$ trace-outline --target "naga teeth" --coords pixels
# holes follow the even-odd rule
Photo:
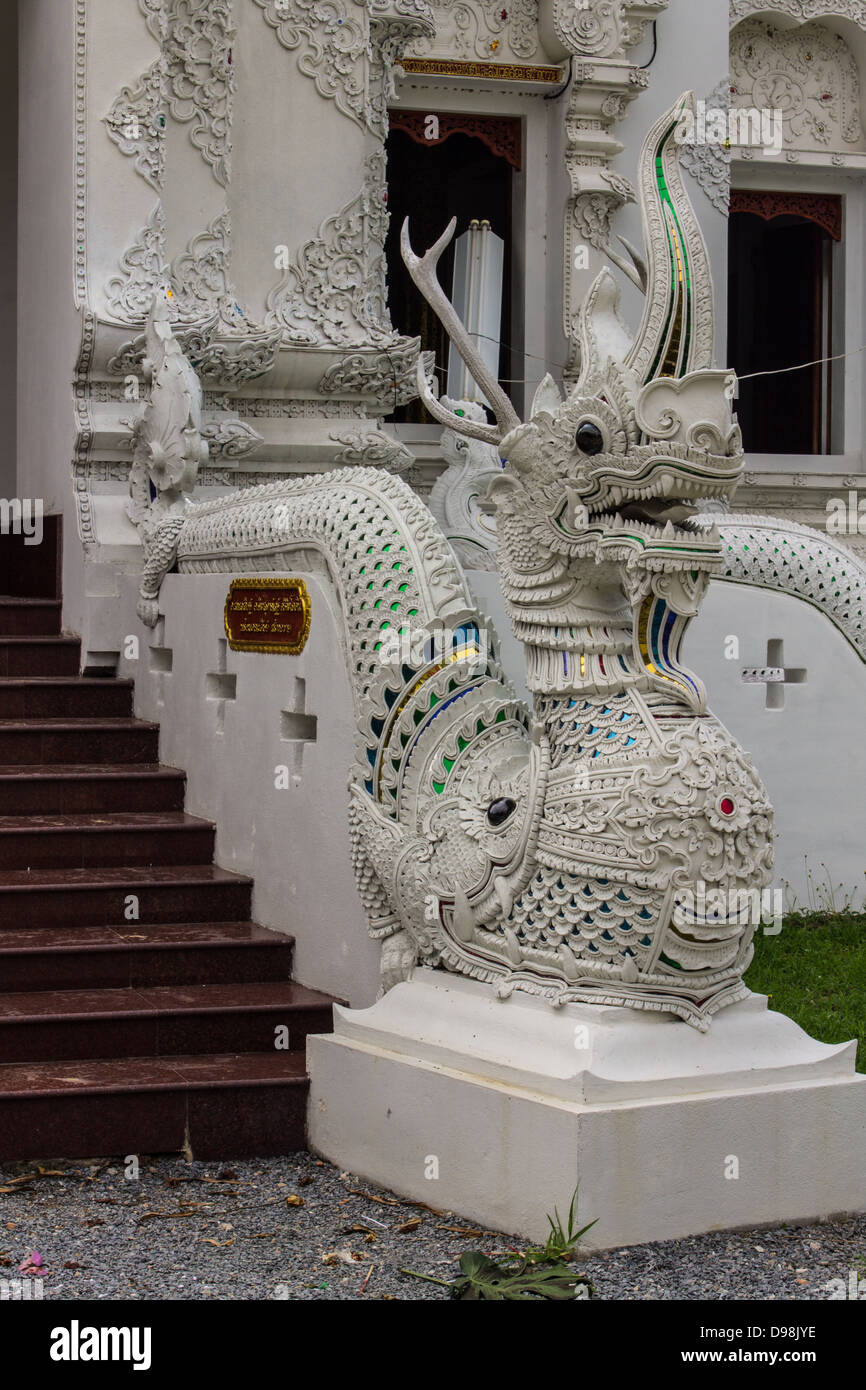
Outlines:
[[[672,522],[668,521],[663,529],[662,536],[663,539],[673,539],[675,535],[675,531]]]
[[[463,890],[458,888],[455,892],[453,915],[453,925],[454,933],[461,942],[467,944],[473,941],[475,932],[475,925],[473,912],[467,896]]]
[[[611,529],[614,531],[621,531],[624,527],[624,522],[622,516],[619,512],[616,512],[614,516]]]

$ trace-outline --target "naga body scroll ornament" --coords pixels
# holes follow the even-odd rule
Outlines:
[[[705,247],[679,177],[674,132],[688,94],[655,123],[641,155],[640,192],[647,252],[645,309],[633,341],[619,318],[616,281],[602,270],[582,307],[580,377],[564,399],[550,377],[542,381],[525,424],[482,362],[436,280],[435,263],[453,233],[453,224],[423,260],[414,256],[404,227],[403,257],[493,407],[497,425],[452,413],[433,396],[419,364],[419,389],[433,416],[457,433],[497,445],[504,466],[491,484],[501,582],[514,632],[524,645],[532,710],[516,699],[498,663],[496,633],[472,608],[461,569],[430,513],[402,480],[370,470],[346,470],[192,508],[178,542],[182,570],[280,569],[280,553],[302,544],[322,549],[341,588],[358,719],[358,754],[349,789],[354,866],[371,931],[383,940],[383,984],[387,989],[419,961],[491,982],[502,996],[517,988],[550,998],[668,1011],[705,1030],[712,1012],[742,997],[755,922],[747,907],[772,874],[772,809],[750,758],[708,710],[703,685],[680,659],[684,634],[721,559],[717,533],[689,519],[707,499],[733,496],[743,455],[726,373],[713,368],[712,285]]]

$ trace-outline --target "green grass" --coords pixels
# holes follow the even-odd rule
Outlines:
[[[784,918],[781,934],[765,936],[759,927],[755,935],[755,957],[744,978],[753,991],[769,995],[769,1007],[790,1016],[810,1035],[823,1042],[836,1043],[858,1038],[857,1071],[866,1072],[866,913],[840,912],[791,913]]]

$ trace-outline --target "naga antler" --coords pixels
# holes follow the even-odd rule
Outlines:
[[[456,227],[456,218],[452,218],[444,232],[422,258],[412,251],[406,217],[401,230],[401,254],[411,277],[424,298],[436,314],[471,374],[489,402],[497,421],[497,426],[484,425],[458,416],[441,405],[431,391],[420,355],[417,364],[416,377],[419,395],[430,414],[442,424],[466,436],[497,444],[521,422],[511,402],[486,364],[438,280],[436,266],[442,253],[452,240]]]

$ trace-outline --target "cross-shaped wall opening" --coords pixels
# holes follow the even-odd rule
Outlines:
[[[291,744],[290,757],[290,769],[293,781],[296,785],[300,782],[303,770],[303,758],[305,745],[317,741],[317,716],[306,712],[306,679],[295,676],[292,697],[289,708],[282,710],[280,716],[281,740]]]
[[[784,664],[784,641],[780,638],[772,638],[767,641],[766,667],[744,668],[742,672],[742,683],[764,683],[766,688],[765,708],[776,710],[784,708],[785,702],[785,685],[805,683],[807,678],[807,668],[787,668]]]
[[[224,733],[226,701],[236,699],[237,676],[233,673],[228,673],[226,669],[227,655],[227,639],[218,639],[217,670],[206,673],[206,699],[216,702],[216,732],[220,734]]]

